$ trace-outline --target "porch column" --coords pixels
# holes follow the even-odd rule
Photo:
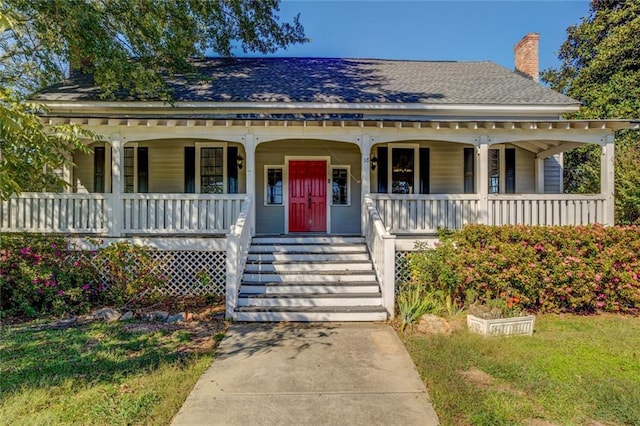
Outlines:
[[[116,237],[121,235],[123,226],[123,213],[121,195],[123,191],[122,184],[123,142],[120,136],[112,137],[111,144],[111,162],[112,166],[111,181],[111,195],[107,197],[110,201],[111,207],[108,219],[108,227],[110,236]]]
[[[65,151],[64,156],[67,163],[64,164],[61,171],[61,177],[67,185],[63,186],[63,193],[69,193],[73,192],[72,170],[73,166],[73,158],[72,153],[66,152]]]
[[[536,178],[535,185],[535,192],[539,194],[543,194],[544,192],[545,183],[544,168],[544,163],[545,159],[540,158],[536,158],[535,161]]]
[[[370,171],[371,137],[367,134],[363,134],[360,138],[361,160],[361,201],[360,203],[362,207],[361,218],[361,231],[364,236],[365,228],[365,221],[368,220],[364,206],[364,199],[365,195],[369,194],[371,189],[370,180]]]
[[[251,227],[251,236],[255,235],[255,217],[256,191],[255,182],[256,184],[255,161],[255,150],[256,148],[255,135],[251,133],[248,133],[243,137],[246,157],[246,190],[247,194],[251,194],[253,197],[249,214]]]
[[[478,208],[478,223],[483,224],[489,224],[488,182],[488,153],[489,139],[486,135],[479,138],[479,144],[477,148],[478,165],[478,169],[476,185],[478,189],[478,194],[480,198]]]
[[[605,198],[604,205],[603,224],[611,226],[615,224],[615,211],[614,194],[615,188],[614,183],[615,179],[614,170],[614,156],[615,152],[614,135],[607,135],[603,141],[601,159],[601,193]]]

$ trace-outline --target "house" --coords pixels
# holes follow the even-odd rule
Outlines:
[[[72,153],[74,168],[61,171],[70,185],[63,193],[25,193],[1,204],[0,231],[66,232],[78,237],[99,236],[106,240],[125,239],[160,249],[153,255],[166,257],[171,270],[170,290],[178,294],[212,290],[226,294],[228,315],[238,320],[376,320],[393,316],[396,263],[420,239],[433,239],[438,228],[457,229],[468,223],[553,225],[601,223],[613,224],[614,131],[633,126],[622,120],[564,120],[561,115],[579,110],[579,102],[538,84],[538,34],[528,34],[515,46],[516,72],[490,62],[444,62],[314,58],[204,59],[193,62],[209,80],[196,82],[178,75],[168,82],[176,102],[172,104],[123,98],[104,102],[88,76],[70,79],[34,95],[49,111],[42,119],[49,123],[77,123],[103,136],[104,142],[92,143],[92,154]],[[602,147],[601,193],[574,195],[562,193],[562,153],[587,143]],[[202,270],[209,274],[209,288],[198,277]]]

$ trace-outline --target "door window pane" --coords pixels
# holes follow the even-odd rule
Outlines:
[[[392,182],[392,193],[401,194],[410,194],[414,193],[414,160],[415,150],[412,148],[392,148],[392,168],[391,172]]]
[[[105,193],[105,147],[94,147],[94,193]]]
[[[134,147],[124,147],[124,193],[134,193]]]

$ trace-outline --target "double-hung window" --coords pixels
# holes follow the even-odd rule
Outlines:
[[[278,166],[265,166],[265,172],[264,180],[265,184],[264,193],[264,205],[283,205],[283,198],[284,194],[283,189],[283,173],[284,167],[280,165]]]
[[[350,205],[350,166],[331,166],[332,205]]]

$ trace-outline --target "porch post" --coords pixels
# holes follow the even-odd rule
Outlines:
[[[477,148],[478,164],[478,170],[476,186],[478,189],[478,194],[480,198],[478,208],[478,223],[483,224],[489,224],[490,222],[489,214],[488,191],[488,151],[489,139],[486,135],[479,138],[479,144]]]
[[[120,136],[112,137],[111,146],[111,161],[112,167],[111,190],[111,195],[109,196],[111,207],[108,223],[109,235],[115,237],[120,236],[123,228],[123,213],[121,195],[123,191],[122,186],[122,170],[123,142]]]
[[[536,158],[535,161],[536,178],[535,185],[535,192],[539,194],[544,193],[545,180],[544,171],[544,163],[545,159],[540,158]]]
[[[365,195],[369,194],[371,189],[370,180],[370,165],[371,143],[371,137],[367,134],[363,134],[360,138],[361,160],[361,199],[360,204],[364,207],[364,199]],[[361,213],[361,232],[363,236],[366,230],[365,221],[368,220],[368,216],[362,207],[363,211]]]
[[[72,153],[65,152],[64,156],[67,163],[64,164],[62,168],[62,178],[67,185],[65,185],[62,192],[65,193],[73,193],[72,169],[73,159]]]
[[[255,135],[251,133],[247,133],[243,138],[244,142],[246,158],[246,193],[253,195],[254,202],[251,205],[249,214],[251,226],[251,236],[255,235],[255,217],[256,191],[255,152],[256,146]]]
[[[607,135],[603,141],[601,159],[601,194],[605,196],[604,206],[603,223],[605,225],[614,225],[615,221],[615,211],[614,194],[615,188],[614,183],[615,179],[614,170],[614,154],[615,152],[614,135]]]

